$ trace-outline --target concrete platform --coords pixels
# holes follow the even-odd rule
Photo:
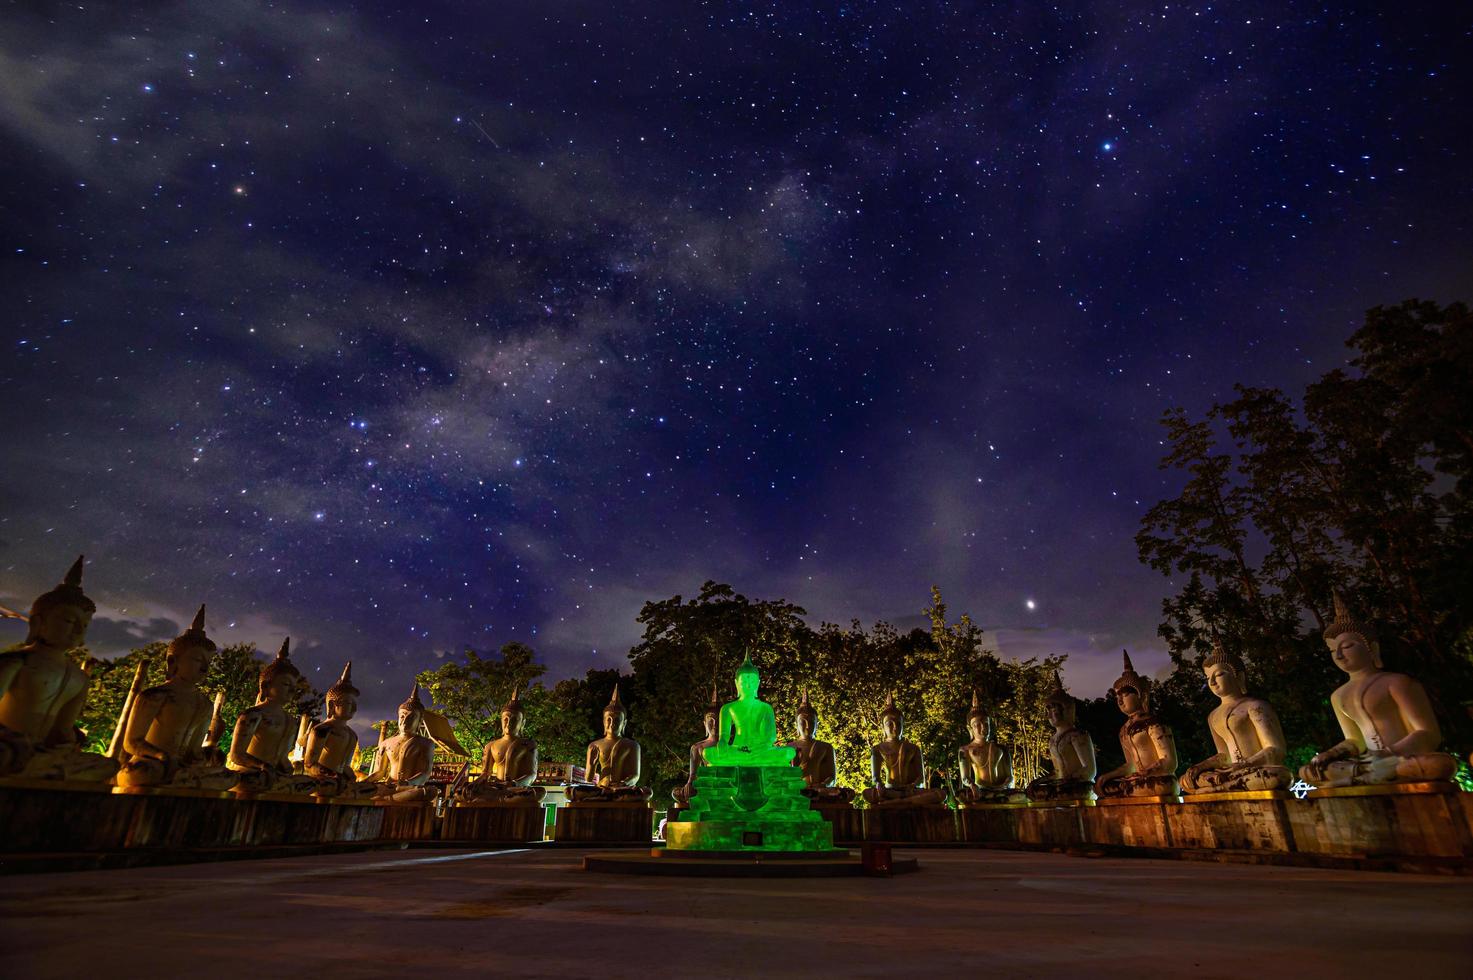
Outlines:
[[[414,972],[440,977],[604,976],[803,977],[833,972],[853,976],[970,976],[980,971],[1006,977],[1193,977],[1415,976],[1419,980],[1465,976],[1473,955],[1473,880],[1456,877],[1067,856],[999,850],[897,850],[896,857],[921,855],[925,873],[887,878],[747,880],[626,877],[584,874],[580,848],[383,852],[68,874],[18,875],[0,879],[0,942],[7,975],[31,978],[233,975],[333,976],[336,980]]]
[[[817,853],[733,851],[684,851],[668,848],[655,848],[647,853],[615,852],[591,853],[583,857],[582,870],[601,873],[694,878],[823,878],[860,876],[866,873],[860,855],[843,849]],[[919,870],[919,864],[915,858],[893,859],[888,874],[904,874]]]

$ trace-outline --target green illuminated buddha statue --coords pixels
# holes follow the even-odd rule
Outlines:
[[[1335,617],[1323,633],[1336,665],[1349,676],[1346,682],[1334,691],[1330,701],[1345,738],[1334,746],[1314,756],[1300,771],[1300,778],[1317,786],[1331,788],[1357,785],[1450,780],[1457,768],[1457,758],[1439,751],[1441,731],[1424,687],[1412,677],[1383,670],[1379,644],[1371,627],[1353,618],[1338,592],[1334,596]]]
[[[1012,764],[1007,751],[994,740],[991,718],[974,690],[970,709],[966,721],[972,740],[958,750],[958,759],[961,785],[957,795],[960,802],[968,804],[990,804],[1019,802],[1025,799],[1023,791],[1014,788]]]
[[[817,711],[811,706],[805,689],[795,713],[796,739],[788,744],[795,752],[794,765],[800,767],[805,781],[804,795],[819,805],[846,805],[852,803],[855,795],[854,790],[835,785],[837,776],[834,752],[831,744],[815,738],[818,721]]]
[[[398,734],[380,743],[374,773],[368,778],[379,785],[377,799],[398,803],[432,803],[440,796],[440,786],[428,784],[433,775],[436,744],[424,732],[424,716],[426,709],[419,696],[420,685],[416,682],[409,697],[398,708]]]
[[[920,746],[903,738],[903,716],[895,704],[893,692],[888,695],[878,717],[883,739],[871,749],[871,774],[874,785],[864,791],[863,796],[870,805],[880,807],[902,807],[944,804],[947,792],[940,788],[924,787],[926,769]]]
[[[1056,729],[1050,738],[1048,748],[1052,770],[1051,774],[1039,776],[1029,783],[1025,791],[1029,800],[1036,803],[1095,799],[1094,785],[1097,769],[1095,749],[1091,736],[1076,725],[1077,703],[1064,689],[1059,673],[1055,670],[1053,690],[1046,702],[1047,718]]]
[[[166,655],[166,682],[141,692],[121,721],[123,732],[123,766],[116,779],[121,787],[168,787],[222,791],[233,788],[241,778],[210,755],[204,744],[214,713],[211,699],[197,688],[206,675],[217,645],[205,633],[205,608],[202,604],[189,628],[169,643]]]
[[[1215,755],[1190,767],[1180,780],[1183,791],[1189,794],[1279,790],[1289,786],[1291,774],[1283,764],[1286,753],[1285,737],[1275,711],[1267,701],[1246,695],[1244,664],[1237,656],[1227,651],[1220,639],[1214,638],[1214,652],[1203,661],[1203,668],[1209,688],[1221,701],[1209,714],[1208,723],[1217,751]]]
[[[351,661],[346,664],[339,680],[330,687],[325,695],[326,719],[312,726],[303,755],[303,771],[318,781],[318,796],[366,798],[375,794],[378,787],[374,783],[359,779],[352,766],[359,744],[359,736],[349,723],[356,714],[359,691],[351,682]]]
[[[711,701],[706,707],[702,716],[702,722],[705,733],[704,739],[690,746],[689,766],[687,783],[672,790],[672,796],[677,810],[688,806],[694,791],[695,778],[699,770],[707,765],[705,754],[706,750],[716,745],[722,703],[718,700],[717,687],[713,684],[711,694]]]
[[[735,674],[738,699],[721,706],[717,714],[716,744],[703,749],[704,764],[696,773],[688,807],[664,828],[669,848],[676,850],[833,852],[832,829],[804,795],[805,778],[794,764],[795,748],[776,744],[776,722],[772,706],[758,699],[759,675],[749,653]]]
[[[111,778],[119,768],[115,759],[83,751],[76,726],[91,681],[87,675],[68,654],[82,645],[96,606],[81,590],[83,558],[79,556],[60,585],[38,597],[31,606],[26,639],[22,644],[0,654],[0,774],[21,778],[101,783]]]
[[[258,682],[258,702],[241,712],[236,723],[227,760],[230,769],[241,774],[239,788],[243,790],[310,794],[318,789],[318,781],[310,775],[296,773],[290,759],[299,725],[285,710],[285,705],[293,701],[303,684],[301,673],[289,659],[290,641],[286,637],[276,657],[261,669]]]
[[[1125,651],[1123,673],[1112,688],[1119,708],[1127,717],[1118,735],[1125,760],[1121,766],[1098,777],[1095,784],[1096,793],[1103,798],[1175,796],[1180,792],[1176,774],[1178,763],[1173,734],[1168,726],[1149,710],[1149,680],[1134,671],[1129,656]]]
[[[531,786],[538,773],[538,749],[535,741],[523,735],[525,716],[517,688],[513,690],[510,700],[503,705],[500,717],[503,734],[484,746],[482,773],[461,787],[457,797],[464,802],[503,802],[533,805],[540,803],[546,792],[543,787]]]
[[[627,711],[619,698],[619,689],[616,683],[610,701],[603,711],[604,736],[588,744],[585,765],[585,777],[589,782],[569,786],[567,793],[571,803],[607,803],[611,802],[641,804],[651,796],[650,788],[635,786],[641,774],[641,749],[637,742],[623,736],[627,721]]]

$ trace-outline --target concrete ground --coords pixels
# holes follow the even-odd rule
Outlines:
[[[1256,980],[1275,976],[1462,977],[1473,975],[1473,879],[975,850],[897,851],[920,858],[921,872],[889,879],[674,879],[594,875],[579,870],[580,850],[494,852],[415,850],[0,878],[0,964],[8,977],[320,976],[335,979],[376,976],[814,977],[828,974],[944,977],[982,972],[1005,977],[1200,976]]]

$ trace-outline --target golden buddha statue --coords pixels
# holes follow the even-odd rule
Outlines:
[[[1214,638],[1214,652],[1203,661],[1203,669],[1210,689],[1221,701],[1209,714],[1208,723],[1218,753],[1208,759],[1191,766],[1182,777],[1181,786],[1185,793],[1205,793],[1279,790],[1289,786],[1291,774],[1283,764],[1286,753],[1286,743],[1279,720],[1272,706],[1266,701],[1246,696],[1244,663]]]
[[[221,791],[233,788],[241,777],[210,757],[205,742],[215,711],[211,699],[197,688],[207,674],[216,646],[205,632],[205,607],[201,605],[190,627],[170,642],[166,654],[165,683],[140,692],[126,709],[126,718],[121,719],[123,765],[117,776],[117,785],[124,787],[151,787],[162,786]]]
[[[351,682],[351,662],[349,660],[338,680],[325,693],[326,719],[310,728],[303,757],[303,772],[318,781],[317,795],[343,797],[362,797],[375,795],[378,784],[359,779],[352,766],[359,744],[358,734],[349,723],[356,714],[359,691]]]
[[[1424,687],[1412,677],[1383,670],[1379,642],[1369,626],[1353,618],[1339,593],[1334,594],[1335,617],[1323,634],[1337,666],[1348,675],[1348,680],[1331,694],[1331,704],[1345,736],[1341,742],[1314,756],[1300,771],[1300,778],[1322,788],[1415,781],[1438,781],[1452,779],[1458,761],[1451,755],[1439,751],[1441,732]]]
[[[957,795],[960,802],[972,804],[1016,803],[1026,799],[1022,790],[1014,788],[1014,776],[1008,751],[994,741],[992,721],[986,709],[981,706],[977,692],[973,691],[971,709],[965,719],[972,739],[958,749],[958,760],[961,785]]]
[[[942,804],[947,797],[944,789],[928,788],[923,785],[927,773],[921,749],[913,743],[903,739],[903,716],[895,704],[893,692],[888,695],[878,717],[883,739],[871,749],[871,771],[873,786],[864,790],[863,797],[870,805],[880,807],[916,806]]]
[[[1149,711],[1149,680],[1134,672],[1128,652],[1124,652],[1124,671],[1112,689],[1119,708],[1127,717],[1119,736],[1125,760],[1121,766],[1096,778],[1095,791],[1104,798],[1175,796],[1180,792],[1176,772],[1178,764],[1173,734],[1169,728]]]
[[[91,679],[68,655],[82,645],[96,607],[81,589],[84,558],[79,556],[59,585],[35,599],[30,611],[25,642],[0,654],[0,776],[99,783],[109,780],[119,768],[116,760],[83,750],[75,724],[83,707]]]
[[[304,683],[298,668],[289,660],[290,642],[286,637],[276,657],[262,668],[259,675],[257,704],[242,711],[236,722],[226,765],[241,776],[238,788],[254,792],[267,791],[294,793],[312,793],[318,789],[318,782],[313,776],[295,773],[290,757],[295,746],[298,723],[287,714],[284,706],[293,700]]]
[[[463,785],[457,795],[464,802],[513,802],[534,805],[540,803],[546,792],[543,787],[531,786],[538,773],[538,749],[535,741],[523,735],[525,712],[519,699],[519,688],[514,688],[510,700],[502,706],[500,717],[502,730],[500,737],[486,743],[483,755],[482,772],[473,780]]]
[[[398,709],[398,734],[380,743],[375,771],[369,778],[379,785],[377,798],[395,802],[433,802],[440,795],[440,786],[428,784],[433,772],[436,745],[434,741],[422,733],[426,709],[419,697],[419,684],[415,683],[410,696]]]
[[[805,689],[802,693],[795,715],[796,739],[785,744],[795,750],[794,765],[801,769],[806,786],[801,792],[811,800],[821,805],[851,804],[856,793],[851,788],[835,786],[837,776],[834,750],[831,744],[815,738],[818,721],[817,711],[811,706]]]
[[[1048,748],[1052,769],[1051,775],[1041,775],[1029,783],[1025,792],[1030,802],[1047,802],[1095,799],[1094,786],[1097,769],[1095,749],[1090,735],[1076,725],[1077,703],[1064,689],[1059,673],[1055,670],[1053,690],[1046,702],[1047,719],[1056,729],[1050,738]]]
[[[698,770],[706,765],[705,751],[717,744],[718,723],[722,704],[719,699],[716,685],[713,683],[710,702],[702,713],[702,722],[705,734],[704,739],[690,746],[688,777],[687,783],[672,790],[672,797],[675,802],[675,810],[687,808],[695,792],[694,782]]]
[[[643,803],[651,794],[650,788],[635,786],[641,774],[641,748],[636,742],[622,736],[627,723],[627,712],[619,698],[619,691],[616,683],[610,701],[603,711],[603,737],[588,744],[585,766],[585,778],[590,781],[568,787],[568,797],[571,803],[614,802]]]

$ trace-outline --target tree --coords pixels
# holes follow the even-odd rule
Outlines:
[[[509,642],[495,655],[486,657],[467,647],[459,659],[447,658],[439,667],[418,673],[416,680],[454,727],[457,739],[478,763],[481,748],[500,734],[499,711],[518,686],[522,688],[520,699],[527,710],[536,705],[537,711],[528,710],[528,731],[534,733],[541,729],[543,708],[546,692],[532,681],[546,673],[546,667],[536,661],[533,649],[519,642]]]

